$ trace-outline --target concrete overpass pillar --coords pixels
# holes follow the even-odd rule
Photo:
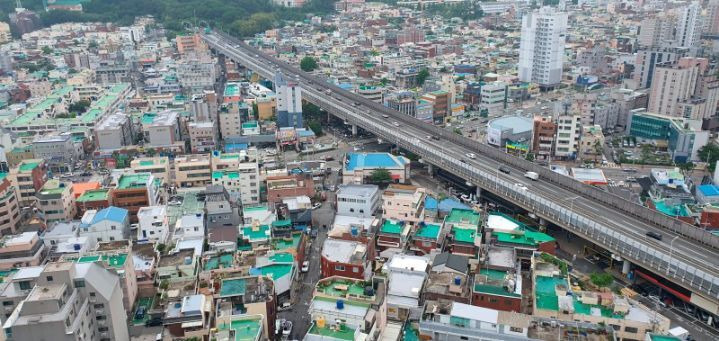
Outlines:
[[[482,191],[481,187],[477,186],[476,185],[475,198],[476,202],[480,202]]]
[[[622,269],[622,274],[626,275],[628,274],[630,270],[631,262],[626,259],[624,259]]]
[[[357,134],[357,125],[353,124],[351,127],[351,131],[353,136],[356,136]]]
[[[434,177],[435,170],[435,166],[429,163],[427,163],[427,170],[430,177]]]

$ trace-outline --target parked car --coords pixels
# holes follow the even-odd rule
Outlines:
[[[506,174],[510,174],[510,169],[507,167],[505,166],[501,166],[497,169],[501,172]]]
[[[515,187],[516,187],[521,190],[525,190],[524,191],[528,190],[528,187],[521,183],[515,183]]]
[[[147,309],[143,306],[141,306],[136,310],[135,315],[135,319],[138,320],[143,319],[145,316],[146,311],[144,310]]]
[[[163,321],[161,317],[156,317],[150,319],[145,322],[145,326],[148,327],[152,327],[159,326],[163,325]]]

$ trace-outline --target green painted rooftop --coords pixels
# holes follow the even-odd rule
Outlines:
[[[233,255],[229,254],[223,254],[218,257],[216,256],[209,258],[205,264],[204,270],[212,270],[217,269],[221,266],[224,268],[228,268],[232,267],[233,263]]]
[[[93,190],[88,190],[84,192],[81,196],[76,199],[77,202],[83,202],[94,201],[107,200],[109,197],[109,189],[95,189]]]
[[[98,256],[100,255],[88,256],[84,256],[77,259],[77,263],[86,263],[90,262],[101,261],[107,264],[111,267],[116,268],[122,268],[124,265],[127,258],[127,254],[121,253],[123,254],[111,255],[106,255]]]
[[[268,239],[270,235],[270,227],[267,225],[259,225],[258,229],[254,231],[252,226],[246,226],[241,228],[241,234],[247,238],[250,242],[255,241]]]
[[[364,295],[364,282],[359,281],[341,280],[333,280],[328,282],[320,282],[317,286],[317,290],[327,295],[338,297],[345,297],[349,294],[355,296],[360,296]]]
[[[487,281],[483,283],[479,282],[475,282],[473,291],[476,292],[486,293],[500,296],[517,297],[521,297],[521,295],[506,290],[503,285],[503,281],[507,273],[508,272],[492,269],[480,269],[479,274],[487,276]]]
[[[6,172],[0,172],[0,181],[4,180],[7,176],[8,173]]]
[[[381,234],[382,233],[389,234],[394,234],[398,235],[401,234],[403,226],[398,221],[394,221],[389,219],[386,219],[380,229]]]
[[[289,264],[272,264],[259,268],[260,274],[264,276],[269,276],[274,280],[281,278],[288,275],[292,272],[293,265]]]
[[[242,295],[246,292],[246,280],[243,278],[231,278],[229,279],[223,279],[221,283],[220,293],[220,297],[225,297],[229,296]]]
[[[125,189],[134,188],[145,187],[149,178],[151,177],[151,173],[139,173],[137,174],[124,174],[119,178],[117,188],[120,189]]]
[[[40,161],[23,161],[19,166],[19,171],[22,172],[29,172],[33,170],[40,165]]]
[[[680,341],[681,339],[677,337],[666,335],[650,334],[649,337],[651,341]]]
[[[299,244],[301,237],[300,233],[293,234],[291,239],[279,238],[273,238],[272,242],[272,246],[274,250],[296,249]]]
[[[316,335],[329,338],[333,338],[341,340],[354,340],[355,331],[342,324],[338,329],[329,329],[330,322],[326,322],[325,327],[323,328],[318,327],[316,323],[313,323],[307,334]]]
[[[471,228],[465,228],[457,226],[453,226],[451,230],[454,236],[455,241],[467,243],[474,243],[475,238],[478,230]]]
[[[294,257],[292,254],[284,252],[279,252],[269,257],[270,261],[271,261],[275,263],[287,263],[291,264],[294,263]]]
[[[568,284],[565,278],[559,277],[536,276],[535,281],[535,287],[536,307],[539,309],[551,310],[558,311],[559,307],[558,302],[558,296],[556,295],[555,288],[556,285],[563,285],[567,290],[569,289]]]
[[[523,231],[517,231],[521,233],[493,232],[493,235],[496,236],[498,241],[503,243],[520,244],[524,245],[537,246],[542,243],[555,241],[554,238],[544,233],[525,228]]]
[[[231,180],[239,179],[241,174],[237,171],[214,171],[212,174],[212,178],[215,179],[220,179],[225,177]]]
[[[438,238],[441,227],[439,224],[434,224],[426,223],[423,225],[421,225],[417,232],[415,236],[416,237],[435,240]]]
[[[220,323],[218,326],[218,330],[226,330],[230,329],[234,331],[235,335],[235,341],[253,341],[257,339],[259,333],[262,326],[262,320],[258,318],[252,318],[250,319],[244,319],[231,321],[229,324],[225,323]]]
[[[470,225],[479,226],[481,215],[473,210],[465,209],[461,209],[455,208],[451,210],[449,215],[445,218],[445,222],[455,224]]]

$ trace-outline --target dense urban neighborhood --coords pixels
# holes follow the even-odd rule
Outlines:
[[[46,0],[0,0],[0,341],[128,341],[258,341],[263,340],[358,341],[479,340],[666,341],[719,340],[719,0],[424,0],[367,2],[363,0]]]

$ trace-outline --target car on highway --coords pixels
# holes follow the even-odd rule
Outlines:
[[[399,123],[395,121],[394,123],[393,121],[393,124],[395,127],[399,127],[401,125]]]
[[[510,174],[510,169],[504,166],[501,166],[497,169],[501,172],[505,174]]]
[[[534,172],[529,171],[524,174],[525,177],[535,181],[539,179],[539,174],[535,172]]]
[[[515,183],[514,185],[517,189],[524,190],[524,191],[528,190],[528,187],[525,185],[521,183]]]
[[[385,114],[383,114],[382,117],[386,119],[387,118],[389,118],[389,116]]]
[[[467,163],[468,162],[464,159],[460,159],[459,161],[463,163]]]
[[[646,236],[653,238],[657,240],[661,241],[663,236],[661,235],[663,234],[652,231],[648,231],[647,233],[646,231]]]
[[[440,138],[438,136],[434,135],[432,135],[431,138],[435,140],[440,140]]]
[[[475,157],[477,156],[473,153],[467,153],[465,154],[468,158],[473,159],[477,158]]]
[[[304,273],[305,273],[309,271],[309,267],[310,265],[309,261],[305,261],[302,263],[301,272]]]

